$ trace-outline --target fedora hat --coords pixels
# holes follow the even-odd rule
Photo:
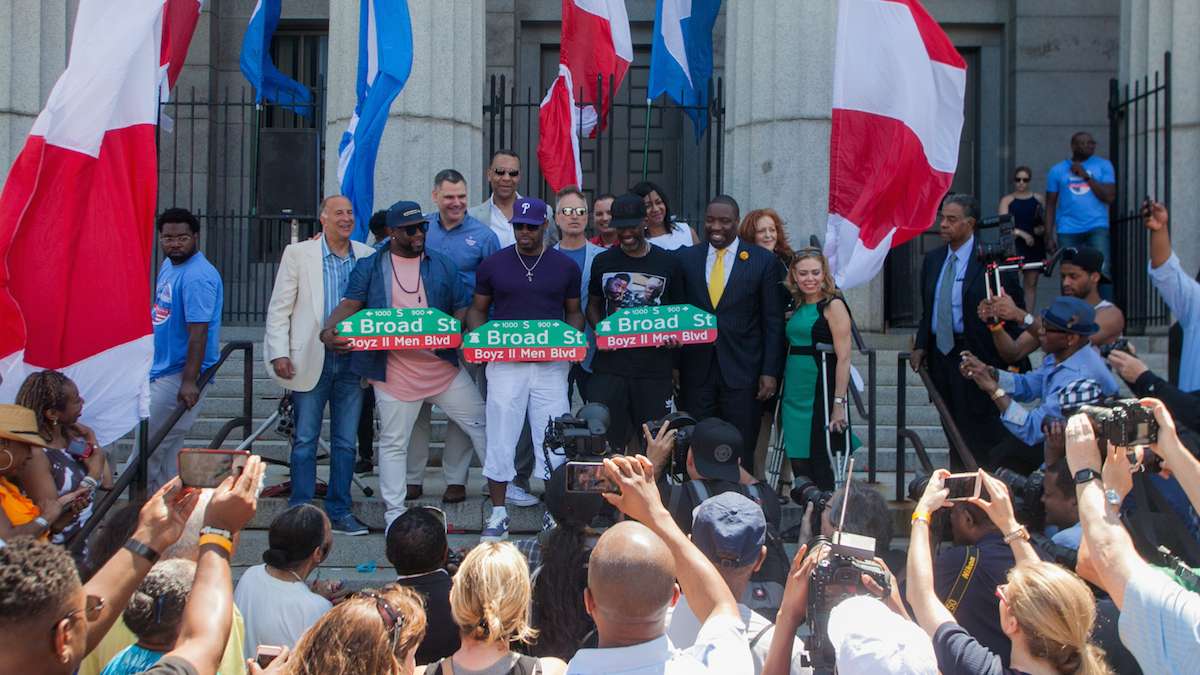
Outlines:
[[[23,406],[12,404],[0,404],[0,438],[32,444],[40,446],[46,441],[39,436],[37,431],[38,427],[35,412]]]

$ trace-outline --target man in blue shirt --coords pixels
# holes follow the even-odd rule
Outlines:
[[[432,195],[437,211],[426,216],[429,224],[425,240],[425,249],[446,255],[454,264],[470,298],[474,294],[476,269],[482,261],[500,249],[499,239],[489,226],[467,212],[467,182],[458,170],[446,169],[436,173]],[[471,458],[472,444],[469,435],[453,422],[448,422],[444,444],[442,466],[447,487],[442,497],[443,503],[457,503],[465,500],[467,475]],[[409,443],[407,490],[410,500],[423,495],[423,477],[428,462],[431,433],[431,404],[425,403],[414,425]],[[472,378],[478,378],[479,368],[469,363],[465,369]],[[481,454],[485,448],[476,448]]]
[[[1150,252],[1149,275],[1151,282],[1180,324],[1183,330],[1183,340],[1177,386],[1186,393],[1200,391],[1200,283],[1183,269],[1179,259],[1172,250],[1168,225],[1169,213],[1163,204],[1151,202],[1143,206],[1145,228],[1150,231]]]
[[[960,368],[964,377],[972,380],[995,404],[1001,413],[1001,422],[1014,437],[994,448],[989,459],[989,466],[1004,466],[1028,473],[1043,462],[1043,454],[1039,445],[1045,440],[1041,422],[1047,417],[1062,417],[1058,392],[1076,380],[1089,379],[1099,383],[1105,397],[1118,393],[1117,382],[1096,349],[1092,348],[1088,338],[1098,330],[1093,307],[1080,298],[1060,296],[1042,313],[1042,325],[1039,331],[1040,346],[1047,355],[1037,369],[1022,375],[996,370],[969,353],[964,353]],[[1028,410],[1019,403],[1037,400],[1043,401],[1036,409]]]
[[[1096,142],[1088,132],[1077,132],[1071,139],[1072,157],[1052,167],[1048,173],[1046,193],[1046,239],[1050,248],[1087,246],[1099,250],[1104,256],[1103,276],[1110,278],[1109,207],[1115,198],[1116,191],[1114,170],[1110,161],[1094,156]]]
[[[187,435],[198,416],[201,394],[197,381],[202,370],[211,367],[218,360],[223,291],[221,275],[198,249],[199,220],[186,209],[172,208],[161,213],[156,223],[165,259],[159,273],[151,315],[154,333],[154,358],[151,370],[150,437],[154,437],[170,419],[175,409],[182,404],[188,410],[169,431],[157,449],[149,458],[149,488],[154,492],[178,473],[177,457]]]

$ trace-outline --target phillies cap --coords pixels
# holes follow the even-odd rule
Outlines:
[[[718,479],[736,483],[740,480],[739,461],[743,445],[743,439],[738,429],[728,422],[715,417],[709,417],[696,424],[692,433],[691,449],[695,466],[702,477],[712,479]]]
[[[694,512],[691,538],[699,550],[719,568],[734,569],[753,564],[757,561],[765,541],[766,531],[766,521],[762,508],[752,500],[739,493],[730,491],[711,497],[700,504]]]
[[[628,228],[641,226],[645,217],[645,205],[642,197],[632,193],[626,193],[616,198],[610,207],[611,217],[610,228]]]
[[[429,222],[422,212],[420,206],[416,202],[410,201],[398,201],[388,209],[386,217],[386,226],[390,228],[393,227],[400,227]]]
[[[545,202],[537,198],[523,197],[515,200],[513,207],[513,215],[509,223],[516,224],[520,223],[524,224],[543,225],[546,221],[546,215],[548,208]]]
[[[895,675],[937,675],[938,665],[930,637],[916,624],[901,617],[876,598],[867,596],[853,596],[841,602],[832,609],[828,620],[827,633],[835,652],[838,673],[845,675],[888,673]]]

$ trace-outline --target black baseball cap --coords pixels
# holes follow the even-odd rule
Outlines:
[[[739,460],[743,446],[743,438],[739,431],[730,423],[715,417],[709,417],[697,423],[692,433],[691,448],[696,469],[705,478],[736,482],[740,480]]]
[[[1084,246],[1064,248],[1061,260],[1061,264],[1071,264],[1079,267],[1088,273],[1100,273],[1102,282],[1108,282],[1109,280],[1103,271],[1104,254],[1095,248]]]
[[[642,197],[633,193],[626,193],[614,199],[611,208],[611,215],[612,219],[609,226],[617,229],[637,227],[641,226],[645,217],[645,205]]]
[[[387,228],[400,227],[424,223],[428,222],[418,203],[411,201],[398,201],[388,208],[386,219]]]

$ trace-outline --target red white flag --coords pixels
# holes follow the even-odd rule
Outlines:
[[[11,401],[27,374],[38,369],[60,369],[77,383],[86,402],[83,418],[104,445],[118,439],[148,413],[148,375],[154,350],[149,311],[151,262],[157,182],[155,127],[159,94],[164,0],[80,0],[67,69],[58,80],[10,172],[0,198],[0,400]]]
[[[868,282],[878,273],[889,250],[914,238],[933,224],[940,203],[949,188],[956,169],[963,114],[967,66],[945,33],[917,0],[840,0],[837,29],[830,156],[829,213],[825,250],[839,287],[850,288]]]
[[[579,160],[578,133],[590,137],[606,125],[611,102],[608,98],[610,80],[613,92],[619,88],[633,58],[632,43],[624,0],[563,0],[559,74],[551,85],[540,106],[538,157],[541,171],[554,192],[568,185],[582,186],[583,178]],[[576,104],[575,94],[581,94],[587,105],[580,110]],[[601,109],[596,109],[595,102],[602,102]]]
[[[162,34],[160,65],[161,88],[160,97],[163,102],[168,101],[170,91],[174,86],[182,69],[188,50],[203,4],[203,0],[165,0]]]

